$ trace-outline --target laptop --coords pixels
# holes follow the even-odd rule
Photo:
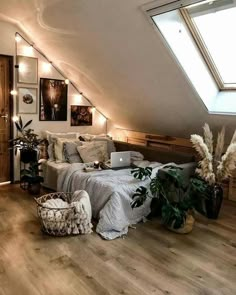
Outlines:
[[[110,163],[105,163],[106,168],[115,169],[119,169],[130,168],[131,166],[131,158],[130,151],[126,151],[124,152],[112,152],[111,154],[111,158]]]

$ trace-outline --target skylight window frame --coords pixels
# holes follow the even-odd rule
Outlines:
[[[188,7],[190,6],[187,6],[183,8],[179,8],[180,14],[181,12],[182,17],[186,24],[195,42],[211,73],[219,89],[219,90],[223,91],[232,90],[236,90],[236,83],[234,84],[224,83],[224,82],[221,76],[207,47],[199,31],[197,26],[190,16],[188,12]]]

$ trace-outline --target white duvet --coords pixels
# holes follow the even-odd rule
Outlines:
[[[131,169],[117,170],[119,171],[110,170],[106,170],[91,172],[83,172],[84,164],[75,163],[59,175],[57,189],[58,191],[71,192],[78,190],[86,190],[90,197],[93,217],[98,218],[98,224],[96,230],[103,238],[110,240],[121,236],[127,234],[129,226],[140,221],[150,213],[150,199],[147,199],[143,206],[138,208],[132,209],[130,205],[132,198],[131,198],[138,187],[142,185],[145,186],[151,180],[138,181],[131,174]],[[148,165],[153,167],[153,174],[157,173],[158,169],[161,167],[159,162],[151,164],[145,161],[145,166]]]

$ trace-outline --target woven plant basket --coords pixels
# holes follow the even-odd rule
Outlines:
[[[72,195],[72,193],[56,192],[52,193],[46,194],[38,198],[34,198],[37,204],[37,212],[40,219],[41,225],[42,227],[42,231],[50,235],[59,236],[74,235],[72,225],[75,218],[75,207],[65,208],[48,208],[43,205],[47,200],[59,198],[66,202],[70,203]]]

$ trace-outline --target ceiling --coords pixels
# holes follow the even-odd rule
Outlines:
[[[235,127],[236,120],[234,116],[209,115],[194,90],[171,54],[167,49],[159,33],[155,31],[141,8],[149,0],[95,0],[1,0],[0,11],[0,17],[5,20],[16,22],[35,44],[40,49],[73,81],[77,84],[78,88],[113,122],[118,126],[134,130],[187,137],[194,132],[199,132],[199,128],[206,122],[210,123],[213,128],[219,128],[223,123],[231,132]],[[168,1],[161,0],[156,2],[164,3]]]

